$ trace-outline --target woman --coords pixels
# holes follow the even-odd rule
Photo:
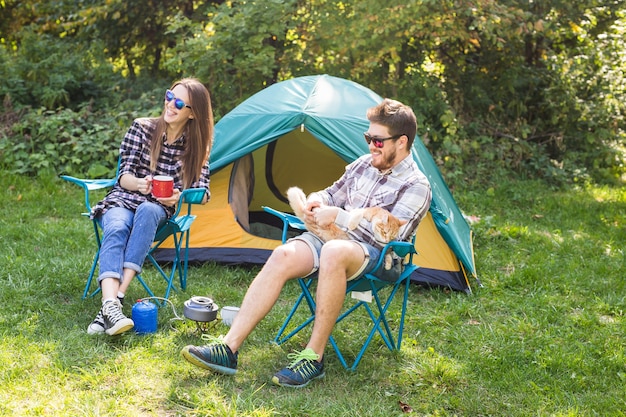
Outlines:
[[[125,293],[132,279],[141,272],[143,263],[152,244],[156,231],[174,212],[182,190],[189,188],[206,188],[203,204],[209,199],[209,168],[208,163],[213,134],[213,117],[209,91],[196,79],[187,78],[176,82],[165,92],[164,109],[159,118],[136,118],[126,134],[120,148],[120,164],[117,183],[101,202],[92,208],[91,217],[97,219],[102,226],[103,234],[99,261],[100,269],[98,280],[102,293],[102,308],[88,328],[88,334],[101,334],[116,335],[131,329],[135,324],[122,313],[122,304]],[[158,198],[152,196],[152,177],[156,175],[166,175],[174,178],[174,191],[172,197]]]

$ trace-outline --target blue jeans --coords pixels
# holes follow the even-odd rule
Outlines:
[[[133,269],[137,274],[141,273],[143,263],[151,247],[157,230],[167,219],[167,215],[163,207],[157,204],[149,202],[144,202],[134,211],[120,207],[109,208],[98,220],[103,231],[99,262],[100,272],[98,279],[99,284],[104,278],[114,278],[123,281],[123,268]]]

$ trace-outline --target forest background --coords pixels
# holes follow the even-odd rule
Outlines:
[[[274,0],[246,1],[142,0],[0,1],[0,95],[4,102],[0,114],[0,168],[13,173],[32,175],[68,173],[73,175],[110,176],[115,167],[119,142],[134,117],[160,114],[163,92],[176,78],[191,76],[201,79],[211,91],[216,121],[249,96],[275,82],[299,76],[324,73],[355,81],[386,97],[395,98],[412,106],[418,116],[419,133],[451,186],[461,182],[485,185],[501,176],[543,180],[556,187],[577,183],[621,183],[625,177],[626,53],[626,5],[624,0],[541,0],[422,0],[381,2],[377,0]]]

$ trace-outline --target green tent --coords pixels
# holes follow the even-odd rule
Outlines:
[[[345,165],[369,151],[362,134],[369,127],[365,111],[383,100],[376,93],[354,82],[326,75],[317,75],[296,78],[274,84],[253,95],[227,114],[216,124],[214,145],[211,156],[211,201],[193,212],[198,216],[191,229],[190,262],[215,261],[227,264],[263,264],[272,249],[280,243],[279,224],[262,210],[263,205],[290,212],[284,195],[289,186],[299,186],[307,193],[321,189],[329,185],[343,173]],[[416,246],[420,255],[414,259],[421,266],[414,278],[415,282],[466,291],[470,290],[468,276],[476,274],[473,256],[471,231],[442,177],[434,161],[420,139],[416,137],[412,153],[421,170],[426,174],[432,184],[433,200],[429,214],[418,229]]]

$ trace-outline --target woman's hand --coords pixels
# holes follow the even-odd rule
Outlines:
[[[152,190],[152,178],[151,176],[147,176],[143,178],[136,178],[136,183],[137,191],[145,195],[150,194]]]
[[[180,190],[175,188],[171,197],[163,198],[157,198],[157,202],[158,200],[162,205],[170,207],[175,206],[178,202],[180,198],[181,194]]]

